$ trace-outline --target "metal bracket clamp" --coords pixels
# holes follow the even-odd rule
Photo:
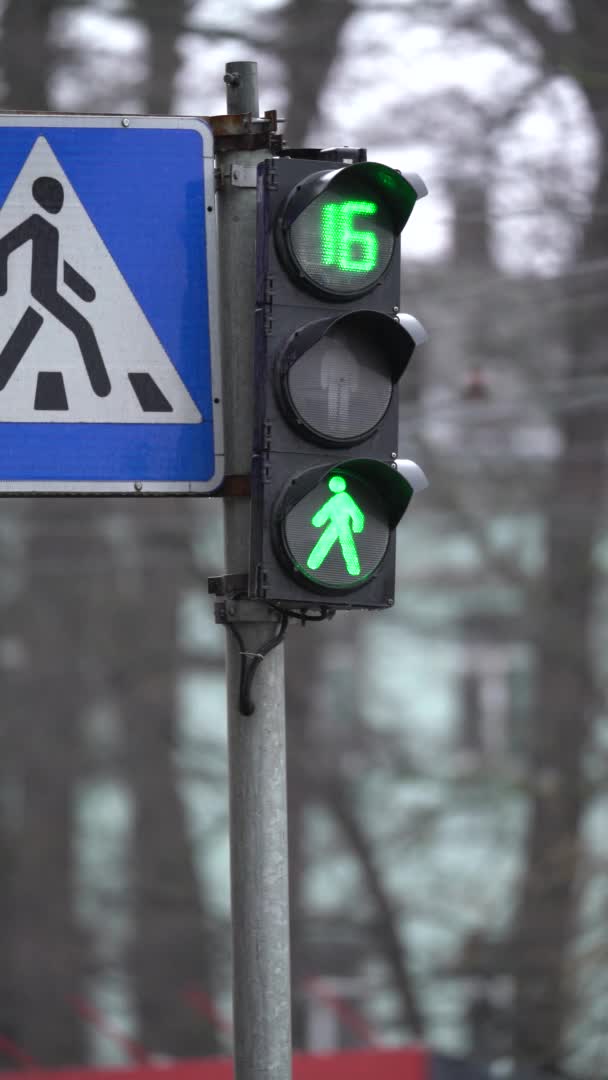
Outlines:
[[[283,122],[277,115],[276,110],[267,110],[263,117],[257,117],[250,113],[231,114],[205,117],[213,132],[216,151],[267,149],[272,154],[280,153],[283,144],[282,136],[278,131],[278,124]]]
[[[256,189],[257,183],[257,165],[232,164],[227,171],[222,172],[221,168],[217,168],[214,173],[215,187],[216,192],[223,190],[229,185],[235,187]]]
[[[217,493],[223,497],[250,497],[251,493],[250,474],[230,474],[225,476],[221,487]]]
[[[248,588],[248,574],[231,574],[229,575],[213,576],[208,578],[208,594],[218,596],[227,596],[231,594],[246,593]]]
[[[257,184],[257,164],[253,165],[236,164],[232,163],[229,175],[230,181],[234,187],[249,188],[256,188]]]
[[[208,578],[208,590],[210,594],[222,598],[216,601],[214,608],[216,623],[220,624],[246,622],[279,622],[283,614],[261,600],[250,598],[246,595],[248,587],[248,574],[233,574]]]
[[[282,616],[280,612],[271,608],[263,601],[242,597],[236,598],[232,596],[228,596],[224,599],[216,601],[214,606],[215,622],[219,624],[238,623],[276,623],[281,621]]]

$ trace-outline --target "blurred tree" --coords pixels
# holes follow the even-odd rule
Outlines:
[[[83,1030],[72,1006],[90,966],[87,944],[77,918],[76,811],[83,764],[81,747],[82,719],[90,700],[88,644],[93,644],[85,629],[95,627],[100,584],[96,568],[103,562],[94,516],[88,503],[30,500],[27,517],[27,590],[23,596],[22,621],[27,653],[26,711],[17,732],[18,776],[21,786],[21,809],[15,857],[15,901],[13,946],[17,1015],[17,1040],[36,1061],[50,1065],[80,1064],[86,1060]]]
[[[307,973],[307,945],[305,921],[306,908],[304,894],[306,864],[305,823],[306,809],[310,802],[311,795],[306,774],[306,762],[310,754],[310,722],[316,711],[316,702],[321,680],[321,654],[323,646],[323,634],[320,627],[307,627],[305,632],[291,630],[287,637],[286,647],[287,785],[288,807],[289,882],[291,966],[293,1005],[292,1034],[295,1048],[303,1049],[306,1044],[306,1018],[301,988]]]
[[[23,552],[16,550],[20,545],[19,515],[6,515],[0,547],[3,569],[0,588],[3,634],[0,638],[0,665],[3,705],[0,721],[0,867],[2,871],[0,890],[0,955],[3,961],[0,967],[0,1034],[13,1042],[17,1039],[17,1015],[14,943],[16,904],[15,888],[16,838],[19,826],[20,795],[18,778],[20,757],[18,731],[26,720],[24,671],[26,662],[21,622],[21,578],[24,566]],[[0,1068],[12,1068],[15,1063],[8,1044],[0,1053]]]
[[[122,712],[126,753],[126,773],[133,800],[131,893],[134,909],[133,947],[129,959],[139,1038],[147,1050],[177,1057],[197,1057],[217,1050],[216,1033],[188,1006],[187,995],[193,988],[212,992],[214,981],[209,920],[195,866],[193,838],[189,832],[174,759],[177,736],[177,705],[180,664],[177,619],[181,594],[194,579],[192,567],[193,524],[186,500],[160,499],[121,505],[119,512],[126,520],[121,535],[130,535],[133,546],[130,580],[113,599],[116,615],[112,646],[119,679],[119,706]]]
[[[21,601],[29,663],[26,720],[21,730],[15,760],[23,786],[23,812],[15,860],[14,955],[13,983],[18,1017],[17,1037],[34,1057],[45,1064],[81,1063],[86,1057],[80,1020],[71,1003],[80,996],[82,975],[93,976],[96,967],[76,922],[75,813],[83,764],[80,753],[81,726],[92,695],[87,676],[87,641],[95,651],[96,663],[113,675],[120,656],[127,772],[134,800],[133,904],[135,919],[135,943],[131,958],[136,1011],[140,1020],[140,1038],[148,1047],[177,1056],[193,1056],[215,1049],[214,1036],[187,1006],[184,995],[194,984],[208,986],[207,930],[191,844],[172,761],[177,689],[177,611],[185,584],[191,582],[192,522],[187,502],[120,503],[121,513],[134,542],[137,591],[116,595],[104,585],[112,571],[106,548],[99,544],[100,526],[112,511],[112,504],[82,500],[31,500],[27,503],[28,579]],[[56,57],[51,38],[52,18],[65,4],[35,1],[6,5],[0,58],[5,78],[5,106],[21,110],[47,110]],[[133,3],[133,13],[141,18],[148,35],[149,55],[145,112],[170,113],[178,63],[177,43],[189,2],[171,8]],[[158,576],[159,553],[181,572]],[[102,635],[111,625],[112,637]]]
[[[16,1034],[16,1011],[12,935],[14,924],[15,903],[14,898],[14,867],[15,845],[5,821],[5,806],[2,805],[2,814],[0,814],[0,865],[3,871],[3,879],[0,891],[0,954],[4,958],[0,970],[0,1038],[4,1037],[14,1041]],[[0,1043],[0,1068],[10,1068],[14,1063],[4,1047]],[[5,774],[1,779],[5,802],[8,788]]]
[[[533,716],[531,762],[534,791],[526,847],[525,871],[514,929],[516,992],[513,1038],[517,1057],[549,1064],[561,1061],[573,1002],[573,984],[568,960],[576,925],[583,851],[582,826],[587,801],[584,759],[596,713],[596,678],[592,662],[593,625],[598,582],[593,553],[603,513],[607,477],[605,455],[608,420],[604,403],[597,399],[554,417],[559,427],[561,449],[553,468],[545,521],[546,562],[542,581],[532,599],[531,618],[537,654],[537,679]],[[547,77],[560,78],[566,70],[586,102],[598,136],[598,175],[589,216],[582,230],[573,270],[604,260],[608,245],[608,88],[602,45],[608,31],[608,12],[603,4],[570,5],[567,26],[559,25],[522,0],[506,0],[502,6],[521,32],[533,41]],[[605,345],[605,306],[601,293],[591,294],[580,277],[562,311],[571,397],[576,400],[578,380],[608,374]]]
[[[130,501],[120,505],[135,544],[138,586],[134,595],[121,596],[120,637],[135,675],[122,702],[127,750],[128,773],[134,797],[134,872],[135,938],[131,964],[140,1038],[147,1048],[173,1056],[194,1057],[215,1052],[217,1046],[216,1033],[187,1006],[186,995],[193,987],[211,991],[213,980],[208,923],[194,861],[194,854],[173,760],[177,720],[177,686],[179,669],[177,616],[182,596],[193,580],[192,555],[195,538],[191,504],[185,499],[155,500],[146,504]],[[140,21],[148,37],[147,77],[143,95],[143,112],[154,115],[173,114],[176,77],[180,69],[179,41],[192,1],[182,0],[169,6],[157,0],[132,0],[132,12]],[[158,570],[158,560],[170,556],[172,572]]]
[[[402,919],[401,905],[397,906],[393,901],[376,853],[373,840],[362,819],[354,786],[338,767],[326,781],[323,796],[327,807],[338,823],[357,862],[372,911],[371,921],[373,930],[372,944],[388,970],[391,982],[397,993],[399,1005],[399,1027],[409,1038],[420,1042],[425,1036],[425,1020],[416,981],[413,975],[411,961],[405,935],[401,927]]]
[[[51,75],[54,69],[54,48],[49,31],[52,17],[60,5],[60,0],[7,0],[2,19],[2,36],[0,40],[0,62],[4,76],[3,108],[9,109],[36,111],[48,109],[48,89]]]
[[[326,929],[311,917],[305,901],[307,874],[315,845],[310,835],[311,810],[320,805],[338,828],[345,848],[357,868],[361,886],[359,899],[343,919],[343,929],[351,929],[353,954],[359,967],[362,957],[371,955],[382,963],[397,999],[398,1025],[403,1038],[421,1039],[426,1029],[423,1008],[413,974],[407,942],[402,930],[404,916],[402,899],[392,896],[374,836],[361,807],[360,771],[367,772],[391,756],[398,769],[399,757],[379,732],[372,732],[358,702],[355,670],[361,657],[361,619],[351,612],[346,623],[294,628],[288,638],[288,684],[287,688],[290,869],[290,893],[292,932],[292,967],[294,998],[294,1039],[296,1046],[305,1046],[306,1012],[302,989],[309,978],[342,976],[342,972],[331,967],[335,960],[335,931],[329,918]],[[347,663],[346,686],[328,672],[327,659],[338,646]]]
[[[148,39],[148,59],[146,80],[142,90],[145,112],[152,115],[171,115],[173,108],[176,79],[181,67],[179,40],[186,24],[186,18],[194,6],[193,0],[175,0],[169,5],[161,0],[130,0],[131,11],[146,32]]]
[[[511,933],[508,970],[514,977],[514,1003],[509,1015],[513,1053],[518,1060],[556,1070],[563,1067],[573,1043],[577,985],[573,953],[581,917],[581,888],[587,864],[585,826],[593,795],[587,767],[598,713],[597,623],[602,574],[597,558],[597,542],[605,523],[607,414],[602,394],[584,394],[585,385],[598,386],[606,376],[604,284],[608,233],[608,88],[601,43],[608,28],[608,13],[603,5],[543,5],[517,0],[471,3],[460,9],[440,1],[427,10],[448,32],[474,34],[469,40],[495,45],[530,66],[523,90],[516,92],[497,125],[498,109],[487,112],[489,149],[503,124],[533,104],[537,89],[570,80],[593,130],[597,144],[596,180],[563,286],[554,286],[557,305],[544,313],[539,282],[524,276],[532,299],[533,319],[522,320],[515,308],[501,331],[499,310],[509,311],[510,281],[505,277],[499,304],[482,287],[493,257],[488,240],[488,190],[493,178],[481,168],[472,179],[464,144],[448,140],[457,181],[447,180],[456,214],[453,260],[462,292],[447,354],[467,363],[474,356],[490,367],[502,355],[526,387],[558,373],[566,377],[560,401],[552,406],[544,394],[541,406],[556,436],[557,454],[541,479],[523,475],[525,457],[508,454],[481,478],[476,498],[471,498],[449,457],[457,444],[455,440],[442,460],[434,462],[431,494],[453,510],[497,576],[523,592],[534,655],[533,698],[528,736],[530,801],[521,879]],[[488,493],[500,482],[502,500],[508,483],[524,488],[542,526],[544,559],[539,575],[528,578],[518,557],[504,560],[490,536],[496,508]],[[471,412],[463,412],[461,438],[484,433]],[[483,373],[476,369],[470,386],[476,399],[485,397]],[[487,442],[499,439],[499,426],[488,409]],[[445,114],[440,137],[446,140]],[[431,337],[431,350],[442,349]],[[453,117],[461,116],[461,100]]]
[[[12,782],[20,787],[21,811],[13,860],[15,887],[11,946],[16,1040],[37,1060],[50,1064],[81,1063],[85,1058],[82,1028],[70,1005],[86,967],[83,939],[75,917],[74,809],[80,764],[80,710],[84,707],[81,657],[75,653],[87,616],[83,608],[81,561],[89,558],[91,541],[90,518],[83,504],[65,514],[66,536],[49,535],[49,523],[54,521],[51,503],[30,499],[25,512],[27,574],[21,601],[23,638],[27,661],[27,681],[23,689],[25,706],[21,724],[12,724],[12,760],[17,773]],[[2,27],[1,60],[5,82],[4,105],[16,109],[43,110],[48,108],[48,87],[54,64],[49,25],[56,5],[44,0],[6,4]],[[72,575],[56,575],[57,564],[67,552],[72,555]]]
[[[134,945],[130,959],[140,1039],[147,1048],[174,1056],[194,1057],[217,1049],[215,1034],[188,1006],[184,995],[195,986],[210,992],[213,981],[208,925],[199,881],[195,872],[194,855],[173,760],[177,719],[177,686],[179,667],[177,636],[177,612],[185,590],[192,585],[193,516],[188,500],[170,499],[147,503],[127,501],[118,504],[135,548],[135,590],[117,597],[120,614],[116,623],[118,654],[128,658],[134,679],[127,678],[122,699],[129,779],[134,798],[133,871],[132,891],[135,910]],[[132,0],[129,8],[145,30],[148,40],[146,81],[142,91],[144,113],[169,116],[174,110],[175,81],[180,69],[179,41],[192,0],[181,0],[169,6],[155,0]],[[163,559],[170,558],[171,572],[158,568]]]
[[[321,97],[338,54],[341,32],[356,9],[353,0],[290,0],[279,13],[280,33],[277,42],[277,54],[284,64],[288,93],[286,138],[291,147],[305,146],[309,133],[318,123]]]

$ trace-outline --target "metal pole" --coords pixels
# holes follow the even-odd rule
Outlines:
[[[235,1076],[237,1080],[288,1080],[291,1076],[291,1012],[290,989],[284,674],[283,648],[281,644],[266,656],[257,671],[253,686],[254,714],[246,717],[239,712],[240,649],[232,633],[227,632],[227,694],[228,712]],[[268,154],[268,150],[232,149],[217,152],[220,172],[219,214],[226,475],[242,477],[250,474],[252,437],[256,192],[254,182],[252,168]],[[250,499],[230,494],[224,498],[225,560],[227,576],[248,573]],[[226,64],[227,111],[258,116],[257,64],[248,62]],[[249,653],[255,654],[277,631],[277,615],[261,603],[239,599],[237,628]]]
[[[259,113],[259,104],[257,70],[257,63],[248,61],[228,62],[225,67],[225,74],[227,105],[227,114],[241,114],[250,113],[256,118]]]

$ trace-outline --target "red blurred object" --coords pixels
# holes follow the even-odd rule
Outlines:
[[[482,370],[478,368],[474,368],[468,372],[463,383],[461,395],[464,400],[483,400],[489,397],[489,387],[485,376]]]
[[[26,1051],[15,1043],[6,1035],[0,1034],[0,1056],[4,1056],[31,1071],[37,1068],[37,1064]]]
[[[362,1050],[320,1055],[294,1055],[293,1080],[393,1080],[429,1080],[428,1053],[424,1048],[413,1047],[399,1050]],[[50,1070],[28,1067],[17,1072],[3,1071],[1,1080],[22,1080],[29,1076],[38,1080],[233,1080],[232,1061],[219,1059],[183,1062],[159,1066],[149,1065],[127,1069],[80,1069]]]
[[[325,1004],[338,1018],[345,1028],[357,1037],[363,1045],[376,1048],[379,1044],[379,1040],[372,1028],[360,1012],[331,989],[331,983],[321,978],[307,980],[305,985],[309,994]]]
[[[219,1012],[212,999],[206,992],[196,987],[192,987],[184,992],[184,999],[189,1006],[209,1021],[214,1029],[231,1042],[233,1033],[232,1026]]]
[[[109,1039],[119,1046],[122,1051],[130,1058],[133,1064],[144,1065],[148,1063],[148,1057],[144,1048],[138,1043],[122,1033],[115,1030],[106,1020],[103,1014],[89,1002],[81,998],[73,1000],[72,1004],[75,1010]]]

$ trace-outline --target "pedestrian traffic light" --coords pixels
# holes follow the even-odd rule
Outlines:
[[[427,192],[421,179],[366,160],[364,151],[340,150],[315,155],[314,150],[266,160],[258,168],[256,338],[250,594],[296,610],[344,607],[383,608],[393,603],[395,530],[414,492],[427,485],[423,472],[412,462],[398,463],[398,384],[425,332],[413,317],[400,314],[400,235],[418,198]]]

